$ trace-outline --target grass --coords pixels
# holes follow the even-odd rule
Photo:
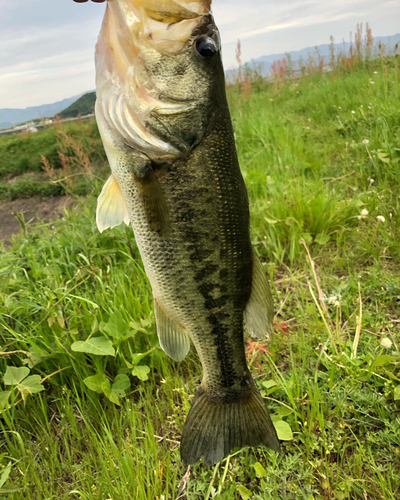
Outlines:
[[[56,121],[55,126],[51,126],[40,133],[31,133],[25,132],[18,135],[0,137],[0,199],[4,200],[39,195],[43,197],[56,196],[62,194],[72,194],[71,188],[73,185],[73,195],[86,195],[91,191],[93,174],[88,181],[81,174],[81,170],[85,170],[86,178],[90,172],[89,165],[96,165],[98,170],[105,160],[105,155],[95,120],[63,124]],[[46,170],[50,175],[50,179],[43,180],[43,174]],[[67,182],[59,180],[67,178]],[[74,182],[69,181],[73,177]]]
[[[241,450],[211,469],[198,463],[188,471],[180,461],[178,447],[180,433],[195,390],[201,378],[201,368],[193,351],[182,364],[171,362],[158,347],[150,290],[130,228],[122,227],[99,234],[95,225],[95,199],[102,185],[96,178],[91,183],[94,193],[83,200],[77,210],[65,212],[65,219],[31,229],[21,218],[22,232],[0,258],[0,307],[1,371],[10,373],[10,367],[30,367],[29,381],[2,386],[0,425],[0,498],[21,499],[249,499],[397,499],[400,488],[400,359],[398,350],[400,325],[400,214],[398,165],[400,157],[399,67],[397,59],[387,59],[340,74],[317,75],[265,87],[244,97],[231,87],[229,94],[240,160],[250,196],[253,242],[270,276],[275,305],[275,336],[269,344],[249,342],[247,350],[250,366],[274,419],[287,435],[280,456],[264,449]],[[101,348],[112,354],[95,355],[77,350],[77,341],[89,352],[87,338],[103,338]]]

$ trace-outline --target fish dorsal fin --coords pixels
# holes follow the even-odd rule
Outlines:
[[[129,225],[129,216],[127,207],[120,187],[117,181],[113,175],[111,175],[104,185],[97,202],[96,220],[99,231],[102,232],[108,228],[112,228],[119,225],[123,222],[127,225]]]
[[[160,345],[166,354],[174,360],[177,361],[182,361],[186,356],[190,348],[190,342],[189,337],[185,330],[170,318],[158,300],[155,297],[154,302],[155,314],[157,329]]]
[[[272,332],[273,316],[273,301],[267,277],[260,261],[253,248],[253,259],[252,288],[251,295],[244,312],[244,319],[246,327],[251,336],[263,339],[270,336]]]

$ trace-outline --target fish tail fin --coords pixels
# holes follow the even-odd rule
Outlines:
[[[196,462],[202,457],[205,464],[210,465],[215,464],[230,454],[233,449],[248,446],[252,447],[263,446],[279,451],[280,446],[276,431],[264,403],[255,385],[252,383],[248,389],[233,397],[223,399],[211,396],[201,386],[197,391],[186,421],[183,428],[180,450],[182,459],[186,464],[192,464]]]

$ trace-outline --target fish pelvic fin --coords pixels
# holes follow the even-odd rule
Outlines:
[[[271,336],[272,332],[273,319],[274,315],[273,308],[273,301],[267,277],[264,269],[257,255],[253,248],[253,262],[252,285],[251,295],[244,312],[244,320],[247,330],[251,336],[261,339],[265,339]]]
[[[160,346],[169,357],[178,362],[184,360],[190,348],[190,342],[189,337],[185,330],[174,321],[170,317],[157,299],[155,297],[154,304],[155,315]]]
[[[180,450],[182,460],[187,464],[195,464],[202,456],[205,465],[213,465],[220,461],[227,456],[236,448],[265,446],[279,452],[280,446],[276,431],[263,401],[255,385],[251,383],[251,386],[236,397],[232,397],[229,401],[211,396],[201,387],[197,390],[192,407],[183,428]]]
[[[97,200],[96,221],[99,231],[102,232],[108,228],[112,228],[119,225],[123,222],[128,226],[130,221],[128,210],[120,187],[117,181],[113,175],[111,175],[106,182]]]

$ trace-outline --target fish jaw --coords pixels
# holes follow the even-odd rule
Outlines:
[[[211,0],[194,1],[190,0],[108,0],[106,13],[96,48],[96,71],[98,76],[106,69],[110,70],[114,66],[122,80],[128,67],[132,65],[135,58],[139,56],[141,43],[145,41],[156,48],[160,48],[166,52],[172,54],[181,50],[204,15],[211,14]]]
[[[180,141],[168,141],[151,131],[149,125],[155,114],[170,116],[188,113],[197,105],[191,99],[185,98],[180,101],[176,96],[169,97],[166,93],[164,81],[161,86],[148,69],[148,62],[152,63],[157,58],[171,58],[193,52],[188,48],[193,41],[193,34],[208,18],[214,29],[214,35],[219,46],[219,36],[210,14],[210,0],[193,1],[185,0],[108,0],[105,16],[96,47],[96,83],[97,95],[96,116],[127,146],[143,153],[158,163],[168,163],[186,154],[193,146]]]

